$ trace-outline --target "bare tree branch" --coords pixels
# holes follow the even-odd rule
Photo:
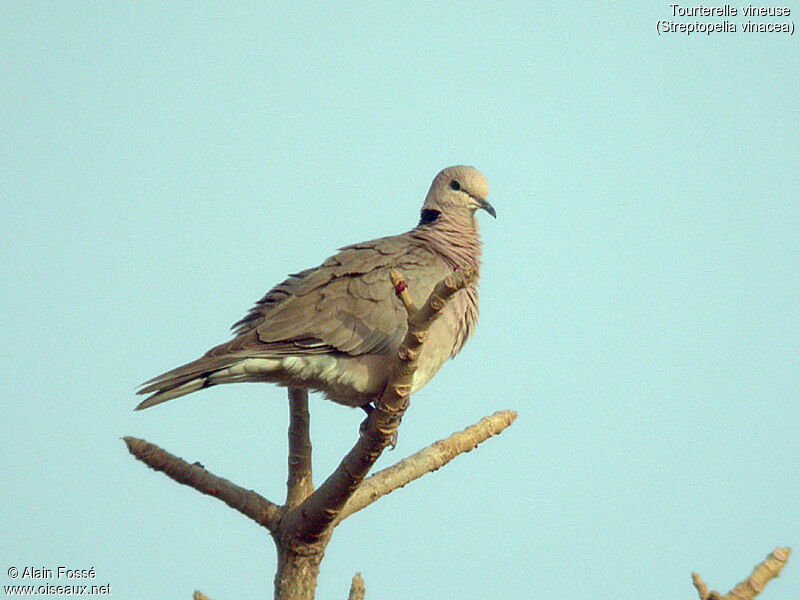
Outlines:
[[[231,507],[268,529],[272,530],[276,518],[280,508],[254,491],[245,489],[226,479],[217,476],[208,471],[199,463],[190,464],[181,458],[175,456],[155,445],[138,438],[128,436],[123,438],[131,454],[155,470],[163,473],[177,482],[193,488],[204,494],[220,499]]]
[[[290,527],[298,539],[308,543],[321,539],[338,516],[347,501],[355,491],[386,446],[390,444],[408,405],[411,386],[416,369],[420,348],[426,339],[429,328],[452,295],[475,280],[477,273],[472,267],[452,273],[437,284],[420,310],[415,308],[406,290],[407,285],[401,273],[392,270],[392,281],[408,315],[408,330],[398,350],[398,363],[374,410],[367,419],[365,431],[337,468],[316,491],[294,510],[290,510],[284,518],[284,526]]]
[[[778,547],[759,564],[754,569],[750,576],[739,584],[727,594],[723,596],[718,592],[713,591],[709,592],[707,586],[698,573],[692,573],[693,583],[701,600],[753,600],[764,588],[769,581],[779,575],[781,570],[786,563],[791,552],[789,547]]]
[[[290,412],[288,439],[289,440],[287,489],[286,506],[291,507],[295,506],[307,498],[313,491],[312,466],[312,447],[310,437],[310,418],[308,404],[308,391],[301,388],[289,388],[288,392]]]
[[[397,352],[397,361],[359,439],[337,468],[317,490],[313,490],[308,400],[307,392],[300,389],[289,389],[290,421],[288,434],[289,450],[286,506],[279,507],[258,494],[211,473],[198,463],[191,464],[146,441],[131,437],[123,438],[134,457],[178,482],[218,498],[270,531],[278,550],[278,566],[274,582],[276,598],[283,600],[308,600],[313,598],[320,564],[336,523],[384,495],[431,471],[438,469],[459,454],[470,450],[512,423],[517,414],[512,411],[501,411],[464,430],[436,443],[365,481],[365,477],[385,447],[392,442],[409,402],[409,396],[421,349],[428,336],[428,330],[452,295],[475,280],[476,272],[471,268],[455,272],[438,283],[420,309],[414,306],[402,275],[392,270],[392,283],[407,313],[408,330]],[[350,596],[352,600],[364,600],[364,584],[358,573],[353,579]],[[206,598],[199,592],[195,592],[196,600]]]
[[[371,504],[381,497],[388,494],[412,481],[440,468],[460,454],[468,452],[487,439],[500,433],[514,421],[517,415],[515,411],[505,410],[483,418],[477,423],[444,439],[438,441],[395,464],[372,475],[364,480],[345,505],[336,521],[337,524],[349,516]]]
[[[348,600],[364,600],[365,596],[365,587],[363,579],[360,573],[356,573],[353,577],[350,591],[349,595]]]

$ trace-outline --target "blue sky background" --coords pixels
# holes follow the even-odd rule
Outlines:
[[[439,3],[266,6],[260,3],[1,3],[0,8],[0,277],[0,336],[7,368],[0,384],[4,401],[0,492],[6,514],[0,537],[3,586],[8,566],[96,568],[98,584],[110,583],[114,598],[187,598],[199,588],[216,600],[270,597],[276,558],[268,534],[231,509],[149,470],[128,455],[120,436],[141,436],[279,502],[284,496],[287,413],[284,390],[261,384],[217,387],[141,413],[132,413],[136,385],[228,339],[228,327],[285,274],[318,264],[339,246],[409,229],[435,172],[450,164],[471,163],[488,175],[497,221],[480,214],[485,247],[481,326],[464,351],[415,397],[400,432],[400,446],[379,461],[383,467],[499,409],[516,408],[520,418],[505,434],[349,519],[338,529],[321,568],[318,598],[346,598],[352,573],[363,572],[369,598],[693,598],[689,571],[698,570],[712,587],[726,591],[778,544],[800,548],[800,58],[797,34],[657,35],[656,22],[671,15],[667,2]],[[363,414],[314,398],[311,405],[316,481],[323,480],[354,441]],[[762,596],[772,600],[796,599],[800,585],[800,556]]]

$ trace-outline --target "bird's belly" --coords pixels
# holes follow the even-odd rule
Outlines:
[[[435,375],[447,359],[447,355],[439,356],[432,356],[426,357],[423,348],[423,353],[420,357],[420,359],[412,381],[411,394],[415,393],[422,389]]]
[[[331,400],[343,405],[358,406],[374,401],[383,390],[393,367],[392,354],[354,357],[330,354],[295,356],[279,358],[246,358],[231,366],[214,374],[211,379],[216,383],[226,383],[238,381],[267,381],[282,385],[303,387],[322,392]],[[434,348],[423,348],[412,383],[412,394],[420,390],[436,373],[448,357],[445,353],[425,352]]]
[[[330,399],[338,403],[351,406],[360,406],[371,401],[382,391],[386,378],[385,357],[377,356],[348,357],[339,355],[328,354],[296,357],[289,357],[282,359],[283,367],[288,376],[299,384],[322,392]]]
[[[226,383],[238,381],[266,381],[285,386],[296,386],[323,392],[329,399],[341,404],[351,406],[359,406],[372,401],[383,389],[391,366],[389,355],[374,355],[353,357],[331,354],[319,354],[276,358],[246,358],[212,376],[215,383]]]

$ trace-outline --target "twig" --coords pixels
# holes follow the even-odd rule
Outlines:
[[[313,492],[312,467],[312,447],[310,437],[310,419],[308,405],[308,391],[301,388],[289,388],[288,392],[290,412],[288,439],[289,443],[288,456],[288,472],[286,506],[292,507],[300,503]]]
[[[778,547],[759,564],[754,569],[750,576],[724,596],[714,591],[709,592],[705,583],[698,573],[692,573],[693,583],[701,600],[753,600],[764,588],[769,581],[779,575],[781,570],[786,563],[791,552],[789,547]]]
[[[360,572],[353,576],[350,590],[348,600],[364,600],[365,596],[365,587],[363,579]]]
[[[487,439],[500,433],[514,421],[517,415],[515,411],[505,410],[483,418],[475,424],[444,439],[438,441],[393,465],[376,473],[365,479],[348,501],[337,519],[337,524],[349,516],[371,504],[379,498],[392,492],[419,478],[440,468],[462,453],[468,452]]]
[[[155,470],[163,473],[177,482],[193,488],[204,494],[220,499],[231,507],[263,526],[271,531],[280,508],[254,491],[245,489],[228,480],[215,475],[198,463],[191,464],[184,460],[169,453],[156,445],[137,438],[128,436],[123,438],[131,454]]]
[[[709,592],[707,586],[698,573],[692,572],[692,582],[696,589],[701,600],[709,600]]]

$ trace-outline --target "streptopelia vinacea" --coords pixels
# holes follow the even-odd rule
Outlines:
[[[475,214],[481,208],[495,216],[494,208],[487,202],[488,185],[484,176],[473,167],[455,166],[443,170],[435,177],[422,207],[419,225],[406,233],[347,246],[319,266],[294,274],[270,290],[234,327],[235,338],[211,349],[203,357],[149,380],[138,393],[150,395],[135,408],[142,409],[211,386],[224,383],[263,381],[321,391],[330,399],[343,405],[367,407],[382,391],[391,372],[391,364],[407,329],[406,314],[390,282],[390,269],[397,269],[405,276],[413,300],[418,306],[427,299],[435,284],[457,268],[480,267],[481,245]],[[420,354],[411,394],[424,387],[447,359],[456,355],[473,332],[478,316],[477,282],[456,293],[433,324]]]

